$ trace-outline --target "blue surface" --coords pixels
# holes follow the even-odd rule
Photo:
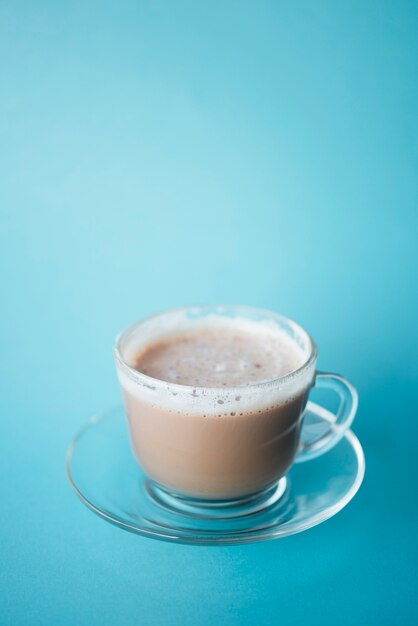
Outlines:
[[[401,624],[416,624],[417,508],[415,482],[418,425],[416,405],[418,371],[417,290],[417,8],[413,2],[295,3],[263,2],[5,2],[0,3],[0,104],[1,314],[0,595],[2,625],[140,625]],[[158,543],[125,533],[95,517],[76,500],[63,475],[66,443],[91,414],[116,403],[119,397],[111,352],[115,332],[137,318],[171,306],[210,302],[238,302],[277,310],[297,320],[311,332],[320,346],[319,368],[340,371],[357,384],[361,402],[355,429],[364,446],[368,465],[364,487],[346,510],[321,526],[285,540],[244,547],[199,548]]]

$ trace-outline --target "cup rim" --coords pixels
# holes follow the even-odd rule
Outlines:
[[[270,388],[293,381],[310,368],[317,358],[318,350],[315,342],[309,333],[301,326],[288,317],[270,310],[246,305],[224,305],[201,305],[174,307],[146,316],[129,325],[117,334],[114,342],[113,351],[116,362],[128,376],[134,382],[152,389],[172,389],[180,393],[190,393],[193,397],[197,394],[212,395],[231,393],[242,393],[248,391],[258,391]],[[168,313],[178,313],[206,308],[217,310],[228,309],[237,309],[275,318],[284,322],[295,329],[298,333],[306,338],[310,347],[310,353],[300,366],[281,376],[239,386],[206,387],[186,385],[158,379],[143,373],[130,366],[122,356],[120,348],[120,343],[124,337],[145,322]]]

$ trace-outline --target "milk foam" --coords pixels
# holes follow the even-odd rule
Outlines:
[[[286,404],[309,387],[313,378],[313,368],[308,368],[304,371],[277,381],[278,377],[297,369],[308,360],[312,345],[307,337],[305,343],[294,341],[272,320],[253,321],[243,318],[231,318],[212,315],[194,319],[186,318],[181,311],[177,316],[173,312],[165,328],[163,319],[151,318],[128,332],[121,350],[123,361],[118,363],[118,371],[121,384],[126,391],[156,406],[164,406],[167,410],[177,413],[189,413],[199,412],[205,415],[227,415],[253,412],[268,407]],[[204,370],[203,359],[193,361],[192,348],[193,341],[189,342],[188,364],[183,363],[182,373],[174,367],[164,373],[160,372],[161,379],[150,371],[149,375],[135,371],[138,356],[145,355],[153,346],[175,346],[173,338],[196,336],[206,334],[206,348],[210,364],[211,375],[208,381],[208,369]],[[210,337],[224,336],[226,341],[233,344],[232,336],[242,337],[241,349],[246,340],[250,348],[243,359],[237,359],[238,345],[233,349],[229,345],[229,356],[221,358],[215,354],[217,350],[210,351]],[[253,377],[246,374],[247,370],[253,371]],[[256,368],[257,363],[262,367]]]
[[[169,336],[149,344],[136,355],[131,365],[140,372],[160,380],[184,385],[202,387],[231,387],[244,386],[265,380],[277,378],[298,368],[304,362],[300,351],[286,335],[279,336],[270,332],[238,329],[218,326],[214,328],[210,326]]]

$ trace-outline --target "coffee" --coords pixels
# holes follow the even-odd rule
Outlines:
[[[273,484],[288,471],[297,451],[303,412],[314,374],[312,366],[302,375],[291,375],[306,362],[310,344],[298,342],[273,323],[211,315],[200,318],[175,318],[176,312],[162,314],[163,319],[144,322],[125,334],[122,345],[126,367],[119,363],[118,367],[134,454],[146,473],[160,485],[180,493],[198,498],[230,500],[255,493]]]

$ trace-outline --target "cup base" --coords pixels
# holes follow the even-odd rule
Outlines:
[[[153,503],[176,515],[183,515],[190,519],[225,520],[244,517],[258,513],[265,510],[278,502],[286,492],[287,484],[286,478],[282,477],[277,483],[249,496],[228,500],[206,500],[186,496],[167,489],[150,479],[145,479],[145,491]]]
[[[343,509],[354,496],[361,484],[365,469],[364,456],[360,443],[349,429],[338,444],[327,453],[306,463],[295,463],[289,470],[285,480],[243,501],[216,502],[198,501],[165,492],[151,483],[132,456],[123,408],[119,407],[93,417],[71,442],[68,450],[66,467],[70,484],[81,501],[98,516],[120,528],[145,537],[178,543],[215,546],[245,544],[281,538],[304,531],[325,521]],[[335,418],[327,409],[309,402],[304,420],[314,438],[335,422]]]

